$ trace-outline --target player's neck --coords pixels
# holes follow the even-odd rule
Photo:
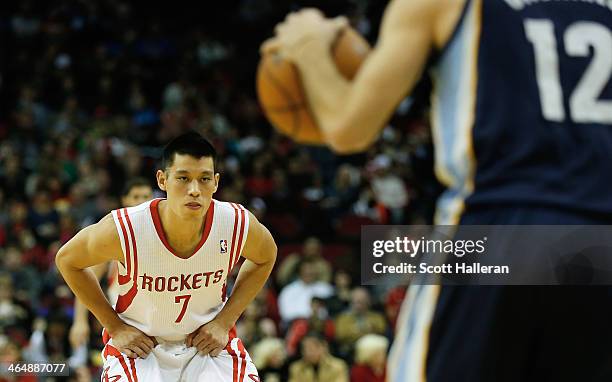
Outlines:
[[[180,252],[190,250],[200,242],[201,238],[207,211],[201,219],[199,217],[187,220],[183,217],[177,215],[169,208],[166,201],[162,200],[158,206],[160,218],[165,235],[170,245],[176,250]]]

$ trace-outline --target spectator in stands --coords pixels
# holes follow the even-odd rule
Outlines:
[[[396,324],[399,314],[402,303],[406,294],[406,286],[398,286],[388,291],[386,295],[384,304],[385,306],[385,314],[390,325],[393,334],[395,332]]]
[[[369,334],[360,338],[355,345],[355,364],[351,369],[351,382],[385,382],[386,370],[386,360],[389,341],[386,337],[374,334]]]
[[[1,260],[2,268],[10,274],[15,292],[15,296],[19,298],[22,301],[29,301],[36,302],[42,286],[40,277],[35,269],[28,264],[24,264],[22,254],[17,246],[13,245],[10,245],[3,251]]]
[[[24,361],[22,354],[20,350],[20,346],[5,335],[0,335],[0,363],[3,365],[17,364],[16,363]],[[0,378],[0,381],[5,382],[36,382],[38,377],[32,376],[21,376],[16,376],[10,377],[6,380],[4,377]]]
[[[267,382],[283,382],[288,380],[288,369],[287,356],[284,344],[282,340],[278,338],[266,338],[251,347],[251,350],[252,359],[256,366],[261,380]]]
[[[300,263],[298,269],[298,279],[284,287],[280,293],[279,298],[279,307],[282,323],[285,327],[297,318],[308,318],[312,315],[311,301],[312,297],[327,298],[333,295],[333,287],[328,283],[316,280],[316,270],[314,262],[310,259],[303,259]]]
[[[333,185],[333,186],[329,188],[328,195],[321,205],[328,210],[330,219],[334,220],[351,209],[353,204],[358,200],[360,189],[360,177],[359,170],[348,164],[342,164],[337,170]]]
[[[392,171],[392,159],[384,154],[380,154],[370,163],[373,170],[373,176],[371,180],[372,188],[377,202],[388,209],[390,213],[390,224],[401,224],[404,217],[404,210],[407,206],[409,201],[409,196],[405,184],[401,178]]]
[[[46,320],[38,319],[28,345],[24,352],[24,356],[30,362],[46,363],[51,362],[60,362],[68,359],[72,353],[68,338],[69,322],[69,318],[60,313],[52,312]],[[80,358],[86,356],[86,349],[83,349]]]
[[[304,337],[308,333],[316,333],[324,337],[328,342],[334,340],[334,324],[333,319],[330,318],[326,308],[324,300],[314,296],[311,301],[312,313],[309,319],[300,318],[293,321],[290,326],[286,335],[287,351],[289,356],[293,356],[297,353],[298,347]]]
[[[286,256],[279,265],[277,272],[277,281],[282,285],[288,284],[296,276],[298,265],[301,259],[307,259],[312,262],[314,268],[315,276],[314,276],[317,281],[322,281],[327,283],[331,282],[332,276],[332,268],[330,263],[322,256],[322,245],[320,240],[315,237],[309,237],[304,242],[301,253],[292,253]]]
[[[48,190],[44,189],[38,189],[33,198],[33,204],[28,212],[27,221],[33,232],[38,242],[45,246],[49,244],[53,241],[59,239],[59,215],[52,203]]]
[[[352,287],[352,280],[350,275],[346,270],[340,269],[334,273],[334,295],[326,300],[326,306],[331,316],[335,317],[340,313],[346,310],[350,306]]]
[[[387,323],[383,314],[370,309],[371,302],[369,293],[366,288],[358,287],[353,290],[351,298],[351,304],[349,309],[337,317],[335,322],[336,330],[336,340],[338,343],[341,354],[347,356],[349,355],[356,341],[364,335],[371,333],[384,334],[387,327]]]
[[[301,346],[302,358],[292,363],[289,368],[289,382],[349,382],[349,376],[347,364],[344,361],[329,354],[327,343],[320,335],[310,333],[303,338]]]
[[[24,302],[20,301],[15,297],[11,277],[7,274],[0,274],[0,327],[4,333],[19,343],[23,343],[27,341],[30,333],[33,320],[33,316],[31,310]]]

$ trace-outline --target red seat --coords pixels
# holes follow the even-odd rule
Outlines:
[[[359,239],[361,232],[361,227],[365,225],[372,225],[376,223],[373,220],[367,217],[360,216],[354,215],[349,215],[342,218],[339,222],[337,228],[337,232],[339,236],[350,239]]]

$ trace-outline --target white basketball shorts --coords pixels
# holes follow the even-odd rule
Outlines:
[[[104,361],[101,382],[200,382],[209,381],[232,382],[259,382],[258,372],[249,355],[239,338],[232,338],[225,349],[216,357],[200,355],[194,347],[188,347],[182,342],[167,342],[158,344],[145,359],[140,358],[132,359],[118,351],[112,344],[112,339],[108,341],[102,353]]]

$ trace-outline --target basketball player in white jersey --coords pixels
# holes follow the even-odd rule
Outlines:
[[[156,174],[159,188],[167,193],[167,199],[155,199],[137,206],[113,211],[99,222],[82,230],[59,250],[56,259],[57,266],[74,293],[105,327],[105,337],[103,381],[234,381],[259,381],[257,371],[242,343],[235,335],[235,324],[240,315],[263,286],[273,267],[276,257],[276,245],[268,230],[249,212],[238,204],[218,201],[211,198],[218,188],[219,174],[215,172],[216,151],[207,140],[195,133],[188,133],[174,139],[164,149],[162,167]],[[120,295],[113,309],[106,299],[95,277],[87,268],[93,265],[114,260],[119,262]],[[227,278],[242,255],[245,259],[230,296],[227,292]]]
[[[74,306],[74,320],[69,332],[69,338],[71,345],[75,350],[87,342],[89,337],[90,329],[88,320],[89,312],[85,306],[75,299]],[[123,190],[121,197],[121,203],[123,207],[132,207],[152,199],[153,193],[153,189],[147,180],[142,178],[135,178],[127,182]],[[110,264],[99,264],[90,268],[99,281],[105,274],[108,276],[108,283],[107,296],[110,302],[114,304],[118,296],[117,269],[117,263]]]

